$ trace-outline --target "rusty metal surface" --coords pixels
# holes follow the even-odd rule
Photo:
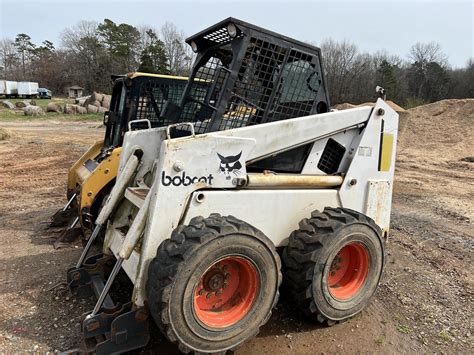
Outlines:
[[[247,174],[247,187],[282,187],[287,188],[296,187],[300,188],[307,187],[315,188],[320,187],[336,187],[341,185],[343,180],[343,176],[314,175],[299,175],[253,174]]]

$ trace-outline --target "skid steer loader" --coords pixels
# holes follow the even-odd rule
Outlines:
[[[168,101],[179,103],[187,81],[186,77],[135,72],[120,76],[112,75],[113,87],[109,111],[104,114],[104,124],[106,128],[104,139],[94,143],[85,154],[73,164],[69,171],[67,186],[67,204],[53,215],[49,227],[56,227],[68,226],[54,243],[55,247],[59,247],[81,235],[85,236],[92,227],[104,200],[115,182],[124,133],[130,129],[138,129],[158,127],[158,119],[164,104]],[[75,227],[79,223],[81,227]]]
[[[161,128],[129,131],[125,135],[116,184],[95,222],[96,226],[76,265],[68,270],[67,280],[72,293],[95,294],[98,298],[93,310],[84,316],[82,329],[87,350],[99,354],[118,353],[144,346],[150,338],[148,323],[152,318],[166,337],[183,352],[220,353],[233,349],[258,333],[260,327],[267,322],[278,299],[282,278],[301,311],[323,323],[330,325],[354,316],[367,306],[378,285],[386,259],[385,244],[389,227],[398,122],[398,115],[380,98],[374,106],[331,112],[322,69],[320,49],[233,18],[228,18],[187,39],[197,57],[180,104],[166,106]],[[129,304],[117,304],[109,291],[121,269],[134,284]],[[88,256],[90,246],[102,229],[106,230],[102,254]],[[198,79],[210,84],[203,90],[196,85]]]

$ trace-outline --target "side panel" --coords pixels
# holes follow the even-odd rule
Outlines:
[[[379,99],[374,107],[367,125],[362,134],[359,142],[355,142],[351,161],[339,193],[342,206],[348,208],[365,213],[376,221],[383,231],[387,232],[389,228],[392,195],[395,166],[397,134],[398,130],[398,114],[386,104],[383,100]],[[369,185],[375,181],[382,181],[388,184],[383,190],[377,192]],[[381,148],[382,137],[388,135],[390,139],[384,142],[385,150]],[[374,200],[369,202],[369,193],[370,198]]]
[[[103,145],[103,140],[99,140],[94,143],[72,166],[69,171],[68,180],[68,195],[76,188],[77,180],[77,176],[76,171],[87,159],[92,159],[98,155]]]
[[[101,162],[82,183],[80,194],[80,209],[91,206],[97,196],[109,182],[116,178],[122,147],[113,150],[110,156],[103,160]]]
[[[248,223],[262,231],[277,247],[286,245],[288,238],[293,230],[297,229],[300,221],[304,218],[309,218],[314,210],[323,210],[325,206],[339,207],[337,190],[318,190],[314,189],[294,190],[256,190],[246,189],[244,190],[207,191],[198,191],[192,194],[189,206],[184,218],[183,224],[188,224],[193,217],[200,216],[208,217],[212,213],[218,213],[222,215],[231,215]]]
[[[386,231],[388,229],[384,226],[388,226],[390,221],[390,206],[385,202],[390,199],[391,190],[391,186],[390,181],[368,181],[367,201],[366,206],[364,213],[374,219],[374,220],[379,226],[383,226]]]

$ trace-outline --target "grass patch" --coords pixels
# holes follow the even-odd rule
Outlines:
[[[20,121],[43,120],[48,120],[71,121],[103,121],[103,113],[77,114],[73,114],[67,115],[62,113],[50,112],[44,114],[40,116],[25,116],[22,110],[14,110],[4,109],[0,108],[0,121]]]
[[[438,337],[445,341],[450,341],[451,339],[451,337],[447,330],[442,330],[438,333]]]
[[[413,331],[410,327],[406,325],[400,324],[397,329],[400,333],[407,334],[412,333]]]
[[[18,101],[19,102],[26,100],[31,100],[35,101],[36,105],[41,107],[46,110],[47,105],[51,102],[55,103],[62,106],[67,103],[68,104],[73,104],[75,103],[74,99],[64,98],[58,97],[50,100],[48,99],[23,99],[15,98],[5,99],[9,101],[15,105]],[[0,101],[3,101],[4,99],[0,99]]]

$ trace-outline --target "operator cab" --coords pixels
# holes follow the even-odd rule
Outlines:
[[[113,87],[110,108],[104,115],[104,123],[106,126],[106,130],[104,142],[104,149],[121,146],[123,141],[124,134],[128,131],[130,122],[137,120],[148,120],[152,128],[162,126],[159,118],[164,105],[168,101],[178,103],[180,100],[187,82],[187,77],[172,76],[134,72],[127,75],[118,76],[112,75]],[[132,124],[132,129],[141,129],[148,128],[148,121],[136,122]]]
[[[330,105],[321,63],[321,52],[319,48],[287,37],[233,18],[229,18],[190,37],[186,41],[197,55],[185,92],[179,106],[165,112],[162,118],[167,120],[164,124],[187,122],[194,122],[196,134],[230,129],[328,112]],[[248,171],[269,169],[282,172],[300,172],[312,145],[308,144],[257,162],[248,167]],[[184,126],[173,131],[175,137],[189,134]]]

